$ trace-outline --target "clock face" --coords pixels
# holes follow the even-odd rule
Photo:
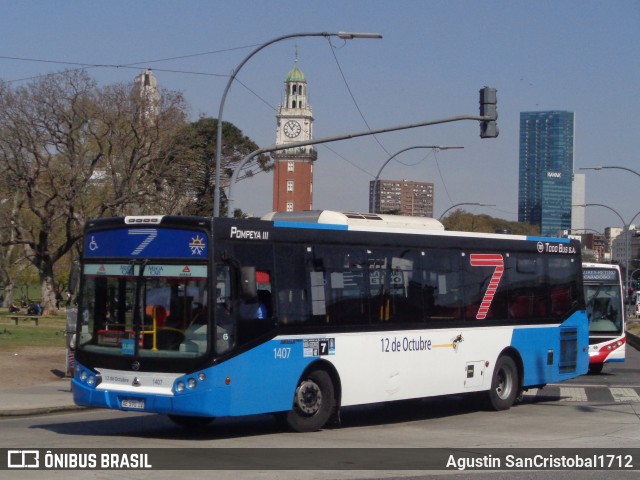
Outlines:
[[[299,135],[301,131],[301,127],[299,123],[295,121],[292,120],[285,123],[283,130],[286,136],[290,138],[293,138]]]

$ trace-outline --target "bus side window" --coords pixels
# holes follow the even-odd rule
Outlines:
[[[578,299],[581,298],[578,293],[582,288],[575,280],[581,276],[575,274],[580,264],[575,259],[562,257],[553,257],[548,259],[548,268],[547,273],[550,285],[550,309],[549,314],[553,317],[562,318],[567,316],[576,308],[580,308],[585,309],[584,305],[578,305]]]
[[[273,283],[272,273],[274,269],[274,250],[272,244],[237,242],[233,244],[233,262],[231,262],[232,270],[238,277],[232,279],[231,301],[227,307],[235,320],[236,345],[241,345],[249,342],[264,335],[275,327],[271,294]],[[224,318],[224,313],[220,312],[220,318]]]
[[[312,283],[314,322],[323,319],[324,323],[329,323],[339,325],[360,325],[369,323],[369,281],[369,268],[367,264],[367,253],[364,247],[335,248],[331,247],[308,247],[307,255],[308,259],[308,265],[312,270],[309,275]],[[322,299],[321,289],[324,289],[324,296],[325,304],[324,309],[319,304]],[[319,315],[324,310],[324,316]]]
[[[538,255],[515,253],[506,258],[506,267],[505,276],[510,287],[509,292],[509,306],[508,311],[510,318],[517,320],[526,320],[536,318],[540,319],[547,315],[548,307],[548,285],[541,280],[545,279],[545,268],[546,262]]]
[[[310,308],[308,290],[308,279],[307,270],[300,267],[306,264],[305,247],[301,245],[280,244],[275,246],[275,273],[274,292],[272,298],[278,319],[279,325],[299,325],[310,322]]]
[[[448,321],[461,319],[462,311],[462,301],[460,279],[460,255],[458,251],[452,250],[434,250],[425,250],[422,260],[423,291],[425,304],[425,318],[429,321]]]
[[[263,319],[267,319],[272,317],[273,313],[271,293],[271,276],[269,271],[257,270],[253,267],[242,267],[242,274],[241,283],[243,287],[238,305],[238,312],[239,318],[244,320]]]
[[[424,300],[420,286],[414,279],[420,277],[420,253],[411,249],[388,250],[384,249],[371,249],[369,257],[370,298],[372,317],[373,322],[412,323],[423,322]]]
[[[284,324],[299,323],[307,321],[309,317],[308,300],[304,289],[287,289],[279,292],[278,297],[278,301],[280,322]]]
[[[571,303],[570,288],[567,286],[554,286],[551,291],[550,295],[551,305],[551,315],[555,317],[560,317],[571,308]]]

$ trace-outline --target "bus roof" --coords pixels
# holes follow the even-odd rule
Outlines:
[[[373,213],[341,212],[326,210],[315,210],[313,211],[285,212],[271,212],[261,217],[262,220],[278,222],[293,222],[301,224],[320,224],[346,226],[350,230],[368,231],[401,230],[406,232],[427,230],[436,231],[445,231],[442,223],[430,217],[420,217],[378,214]]]
[[[539,243],[547,242],[570,243],[572,239],[561,237],[551,237],[531,236],[497,233],[464,232],[460,231],[445,231],[444,225],[439,221],[429,217],[418,217],[382,214],[349,212],[341,212],[326,210],[311,210],[309,211],[287,212],[272,212],[260,217],[260,220],[273,222],[275,227],[300,228],[306,228],[326,230],[339,230],[429,235],[441,235],[455,237],[504,239],[512,241],[517,240],[535,241]]]
[[[583,262],[582,264],[583,268],[594,268],[607,269],[611,269],[620,271],[620,269],[619,265],[615,264],[593,263],[595,262]]]

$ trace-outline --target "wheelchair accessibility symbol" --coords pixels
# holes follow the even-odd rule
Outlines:
[[[91,236],[91,239],[89,245],[89,249],[92,251],[94,251],[98,249],[99,248],[94,236]]]

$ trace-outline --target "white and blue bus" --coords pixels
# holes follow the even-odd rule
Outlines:
[[[583,263],[583,280],[585,292],[585,300],[587,315],[589,322],[589,371],[596,374],[601,372],[605,363],[618,362],[624,362],[626,341],[625,330],[625,295],[619,266],[612,264]]]
[[[415,398],[466,393],[484,397],[490,409],[508,410],[524,390],[582,375],[588,371],[588,337],[579,243],[570,239],[447,232],[440,222],[427,218],[313,211],[269,214],[261,219],[200,218],[157,216],[100,219],[86,224],[73,384],[74,402],[84,406],[166,414],[179,425],[203,425],[214,418],[272,412],[282,417],[295,431],[313,431],[338,418],[341,407]]]

